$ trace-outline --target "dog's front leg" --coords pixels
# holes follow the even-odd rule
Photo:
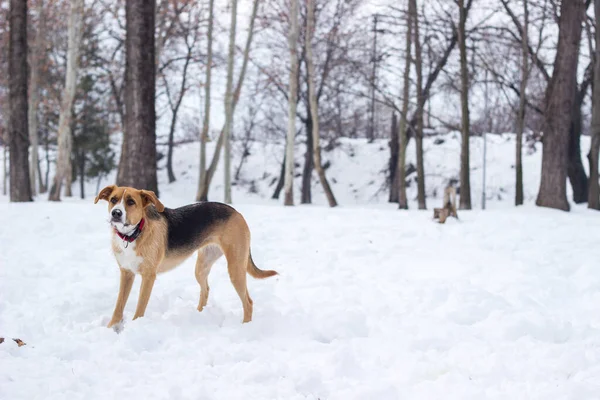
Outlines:
[[[136,312],[135,311],[134,320],[140,317],[143,317],[149,300],[154,283],[156,279],[156,272],[148,272],[142,274],[142,280]]]
[[[123,312],[133,284],[135,277],[134,273],[126,269],[120,268],[120,283],[119,292],[115,308],[111,320],[108,325],[109,328],[118,323],[123,319]]]

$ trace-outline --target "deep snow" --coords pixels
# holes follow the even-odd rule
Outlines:
[[[223,258],[217,262],[209,278],[211,290],[207,308],[201,313],[196,311],[199,289],[194,277],[194,258],[157,279],[145,317],[131,322],[140,286],[138,277],[125,311],[125,325],[120,334],[106,327],[116,299],[119,275],[111,250],[105,202],[94,206],[95,182],[87,183],[87,200],[66,199],[61,203],[49,203],[42,198],[31,204],[12,204],[0,195],[0,336],[9,339],[0,345],[0,400],[9,399],[285,399],[597,399],[600,388],[600,279],[597,234],[600,224],[598,214],[576,205],[569,214],[532,206],[539,178],[540,151],[524,156],[526,207],[512,208],[514,142],[510,135],[490,137],[488,152],[489,211],[459,211],[460,221],[450,219],[444,226],[431,221],[431,210],[441,199],[432,197],[458,170],[458,139],[450,133],[442,145],[425,140],[429,211],[400,211],[386,203],[387,193],[379,191],[388,154],[387,143],[344,140],[339,148],[323,157],[334,162],[328,172],[342,208],[332,209],[319,206],[283,207],[269,198],[278,169],[281,146],[254,144],[238,185],[234,186],[234,206],[244,214],[252,230],[252,254],[259,267],[279,270],[280,276],[262,281],[249,279],[249,289],[254,301],[254,320],[242,326],[242,306],[229,280]],[[195,195],[197,143],[176,149],[176,184],[166,185],[164,169],[159,172],[161,199],[171,208],[191,201]],[[480,173],[480,138],[471,139],[474,206],[479,207]],[[221,174],[218,170],[213,193],[215,200],[222,198]],[[315,179],[313,199],[318,205],[326,202]],[[19,337],[28,344],[20,349],[11,339]],[[409,197],[414,199],[416,185],[410,186]],[[249,193],[252,180],[257,193]]]
[[[116,398],[174,399],[586,399],[597,398],[600,387],[600,284],[597,237],[600,222],[595,213],[577,207],[570,214],[527,206],[519,209],[465,212],[443,226],[431,221],[430,212],[306,207],[290,208],[254,205],[237,205],[251,226],[253,256],[260,267],[277,269],[282,275],[262,281],[249,280],[249,288],[255,304],[253,322],[242,326],[242,307],[228,279],[223,259],[216,264],[210,277],[211,292],[207,308],[201,313],[196,311],[199,289],[193,275],[194,259],[158,278],[144,319],[131,321],[139,287],[138,278],[126,309],[126,323],[120,335],[104,327],[111,314],[118,287],[118,269],[110,252],[105,206],[73,201],[68,204],[0,204],[0,267],[0,331],[6,338],[19,337],[28,343],[19,349],[11,340],[0,345],[0,399],[77,399]]]

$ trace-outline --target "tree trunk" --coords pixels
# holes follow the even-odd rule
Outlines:
[[[424,108],[422,68],[422,62],[421,45],[419,35],[419,24],[418,20],[419,16],[416,0],[410,0],[412,3],[412,18],[414,26],[415,60],[415,67],[417,75],[417,126],[415,138],[416,142],[417,174],[418,198],[418,208],[422,210],[426,209],[425,180],[423,146],[423,118]]]
[[[119,165],[119,172],[116,183],[121,186],[129,186],[153,191],[158,195],[156,159],[156,138],[155,85],[156,81],[155,68],[155,11],[156,5],[154,0],[129,0],[125,2],[126,20],[126,56],[125,79],[125,122],[123,150]]]
[[[31,146],[30,153],[30,179],[32,195],[36,195],[37,169],[39,157],[38,138],[38,124],[37,115],[39,100],[40,62],[40,58],[44,51],[45,27],[44,4],[43,0],[39,0],[37,5],[38,23],[38,29],[35,37],[33,49],[30,56],[30,75],[29,88],[28,111],[28,119],[29,137]]]
[[[204,105],[204,114],[202,130],[200,136],[200,167],[198,188],[196,196],[196,201],[206,201],[207,193],[202,192],[205,186],[207,177],[206,174],[206,144],[208,140],[208,134],[210,126],[211,94],[212,55],[213,39],[214,13],[214,0],[209,0],[209,15],[207,41],[207,58],[205,82]]]
[[[584,14],[584,3],[580,1],[562,1],[559,23],[559,36],[552,77],[546,93],[546,107],[544,115],[543,142],[541,181],[536,204],[540,206],[554,208],[568,211],[570,207],[566,197],[566,183],[568,162],[569,136],[577,82],[576,76],[582,23]]]
[[[8,186],[7,188],[8,180],[8,155],[9,157],[8,150],[8,140],[4,140],[3,151],[3,194],[5,197],[8,193]]]
[[[45,131],[45,155],[46,167],[43,186],[44,186],[44,190],[39,192],[41,193],[45,193],[48,191],[49,183],[50,161],[49,150],[49,133],[47,129]]]
[[[167,170],[169,183],[173,183],[176,179],[173,170],[173,157],[174,137],[176,114],[174,114],[171,121],[168,140],[167,163]]]
[[[233,112],[234,112],[241,93],[242,86],[244,81],[246,71],[249,58],[249,53],[252,42],[254,31],[254,27],[260,0],[254,0],[252,13],[250,19],[249,29],[243,56],[243,61],[233,98]],[[206,173],[206,178],[201,191],[201,196],[202,200],[207,200],[209,187],[219,162],[220,154],[223,145],[224,127],[220,133],[210,165]]]
[[[397,118],[396,113],[392,113],[392,117],[390,145],[389,177],[389,181],[390,187],[389,197],[388,201],[392,203],[398,203],[399,188],[398,185],[398,175],[397,171],[398,169],[399,147],[399,139]]]
[[[286,163],[285,152],[284,153],[284,158],[282,162],[280,173],[276,187],[274,192],[272,196],[272,199],[279,199],[280,194],[282,189],[283,189],[285,176],[285,167]]]
[[[467,11],[464,4],[464,0],[458,0],[460,17],[458,31],[458,36],[460,56],[461,92],[461,134],[461,153],[460,182],[460,196],[459,209],[471,210],[470,170],[469,151],[470,122],[469,109],[469,81],[467,61],[466,36],[466,25]]]
[[[529,21],[528,0],[523,0],[524,12],[524,19],[521,46],[521,73],[520,94],[518,114],[516,140],[516,177],[515,206],[522,205],[524,201],[523,186],[522,151],[522,140],[524,129],[526,106],[526,93],[528,77],[528,62],[529,58],[528,49],[528,27]]]
[[[77,84],[77,75],[82,37],[83,21],[83,14],[84,0],[71,0],[70,5],[68,36],[68,48],[65,86],[62,93],[62,99],[59,119],[58,136],[58,154],[55,175],[49,196],[49,201],[60,201],[62,185],[65,180],[70,195],[71,171],[72,132],[71,134],[73,111],[73,105]]]
[[[28,78],[27,55],[28,51],[27,40],[27,2],[22,0],[10,0],[9,23],[10,29],[9,36],[9,58],[8,63],[9,99],[8,143],[10,150],[10,202],[25,202],[32,201],[32,197],[29,170],[28,151],[29,147],[28,128],[28,111],[27,96]]]
[[[372,69],[370,83],[370,104],[369,125],[367,133],[368,142],[371,143],[375,140],[375,98],[376,90],[377,64],[377,54],[378,14],[373,15],[373,34],[372,57]]]
[[[312,174],[314,164],[313,163],[313,136],[312,132],[313,128],[313,122],[310,111],[305,125],[307,134],[306,143],[306,150],[304,160],[304,166],[302,175],[301,198],[301,204],[312,204],[311,190]]]
[[[307,123],[307,144],[309,143],[308,138],[313,138],[309,141],[312,145],[312,154],[314,158],[314,165],[326,196],[330,207],[336,207],[337,203],[327,179],[321,160],[320,131],[317,98],[315,87],[315,75],[313,58],[312,39],[315,27],[315,17],[314,13],[315,9],[314,0],[307,0],[307,24],[305,37],[306,55],[306,61],[308,79],[310,114],[311,119],[310,130],[308,130],[309,125]],[[308,184],[310,187],[310,178]]]
[[[288,107],[288,123],[286,147],[286,166],[284,188],[285,197],[284,204],[288,206],[294,205],[293,190],[294,166],[294,145],[296,129],[297,87],[298,61],[297,46],[299,32],[298,21],[298,0],[291,0],[290,7],[290,24],[288,36],[288,42],[290,54],[290,67],[289,84]]]
[[[583,165],[581,154],[580,140],[582,129],[582,114],[581,109],[585,96],[585,92],[579,93],[576,86],[575,100],[572,114],[572,118],[570,126],[569,139],[569,149],[568,158],[567,175],[573,190],[573,201],[577,204],[585,203],[588,199],[588,178]]]
[[[67,171],[65,177],[65,196],[68,197],[72,197],[72,190],[73,168],[72,161],[70,158],[67,167]],[[72,147],[72,136],[70,140]],[[72,129],[70,133],[72,134]]]
[[[79,156],[78,164],[79,168],[79,173],[80,193],[80,197],[81,199],[85,199],[85,163],[86,159],[85,158],[85,154],[82,152]]]
[[[408,126],[408,111],[410,91],[411,45],[412,47],[412,27],[411,18],[412,2],[409,2],[409,9],[406,15],[406,26],[407,26],[405,46],[405,61],[403,79],[403,93],[402,108],[400,117],[399,132],[399,150],[398,169],[396,174],[398,182],[399,192],[398,199],[399,209],[408,209],[408,204],[406,192],[406,151],[408,140],[407,130]]]
[[[41,164],[41,160],[38,159],[38,162],[36,167],[37,169],[37,174],[39,186],[39,193],[41,194],[46,193],[47,190],[42,177]]]
[[[594,64],[594,70],[592,90],[592,110],[591,133],[591,146],[588,155],[590,170],[588,198],[588,208],[600,210],[600,196],[599,173],[598,169],[600,150],[600,61],[600,29],[595,29],[595,50],[594,59],[597,60]],[[595,12],[596,26],[600,26],[600,0],[594,0],[594,8]]]
[[[235,49],[235,40],[237,16],[237,0],[231,0],[231,20],[228,57],[227,70],[227,75],[225,101],[225,113],[224,146],[224,203],[232,204],[231,187],[231,138],[233,126],[233,114],[234,110],[233,103],[233,76]]]

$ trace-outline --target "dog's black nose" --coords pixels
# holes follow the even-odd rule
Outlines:
[[[123,213],[122,212],[120,209],[116,209],[112,211],[112,217],[117,219],[121,218]]]

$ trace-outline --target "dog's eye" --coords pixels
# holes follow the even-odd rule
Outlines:
[[[129,206],[131,206],[135,205],[135,201],[131,199],[130,198],[127,202],[128,207]]]
[[[117,203],[117,199],[116,197],[112,197],[114,198],[110,198],[112,199],[110,200],[112,204],[116,204]]]

